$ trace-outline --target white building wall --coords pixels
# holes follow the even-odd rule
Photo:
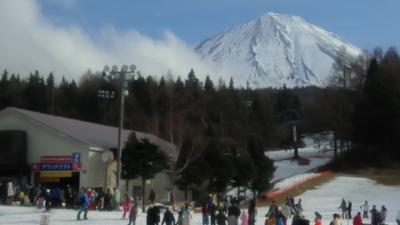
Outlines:
[[[84,186],[95,187],[104,185],[105,171],[105,165],[101,160],[101,152],[89,151],[89,147],[68,136],[62,134],[41,125],[35,121],[31,121],[16,114],[7,114],[0,118],[0,130],[22,130],[27,132],[27,162],[30,166],[33,163],[40,163],[40,156],[62,156],[71,155],[76,152],[81,152],[81,159],[82,167],[80,175],[80,186]]]
[[[145,199],[146,197],[146,202],[148,202],[150,191],[152,188],[154,190],[157,196],[156,202],[168,202],[170,201],[169,194],[172,189],[174,191],[175,201],[178,202],[183,202],[184,200],[184,192],[180,190],[175,186],[172,186],[172,184],[169,176],[166,171],[163,171],[159,173],[152,179],[147,181],[145,185],[146,185],[145,190],[146,194]],[[134,186],[138,186],[142,187],[142,180],[140,179],[136,179],[129,182],[129,194],[132,194],[133,188]],[[189,190],[188,195],[188,201],[192,201],[192,194]]]

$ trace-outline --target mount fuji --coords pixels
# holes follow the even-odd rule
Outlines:
[[[253,20],[233,27],[202,42],[195,47],[195,51],[207,62],[219,68],[225,74],[222,78],[226,81],[232,77],[236,85],[244,85],[248,84],[253,87],[281,87],[285,85],[289,87],[298,87],[314,85],[322,87],[327,85],[327,81],[332,73],[332,66],[341,48],[345,48],[348,55],[355,57],[362,54],[361,50],[338,36],[310,23],[299,17],[275,13],[269,13]]]

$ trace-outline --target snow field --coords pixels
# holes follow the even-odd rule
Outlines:
[[[338,207],[342,198],[346,200],[351,200],[353,204],[353,216],[357,213],[361,204],[367,199],[371,207],[374,203],[379,209],[384,204],[388,210],[388,217],[387,224],[391,225],[395,225],[395,218],[400,207],[400,186],[389,186],[378,184],[370,179],[346,176],[338,176],[332,180],[306,192],[296,198],[301,198],[303,203],[304,213],[307,219],[313,220],[314,216],[314,211],[320,212],[323,217],[323,225],[328,225],[331,219],[333,213],[340,213]],[[121,220],[122,212],[109,212],[89,211],[89,220],[76,221],[77,210],[58,209],[50,213],[50,225],[73,225],[77,224],[106,225],[126,225],[128,220]],[[15,224],[20,225],[38,225],[42,212],[30,207],[6,206],[0,206],[0,225],[7,225]],[[259,207],[258,210],[256,225],[260,225],[264,224],[267,207]],[[200,225],[202,220],[200,212],[192,214],[192,225]],[[146,215],[140,212],[137,221],[136,225],[145,225]],[[352,221],[343,220],[342,225],[352,224]],[[371,223],[367,219],[364,223]],[[291,220],[289,220],[289,225],[291,224]]]

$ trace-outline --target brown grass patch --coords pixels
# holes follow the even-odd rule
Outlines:
[[[329,181],[335,177],[336,176],[332,175],[330,176],[324,176],[318,177],[306,182],[287,192],[283,193],[275,198],[273,200],[275,200],[279,205],[284,203],[286,200],[286,198],[290,196],[293,197],[300,195],[306,191],[311,189],[315,189],[318,186]],[[257,206],[264,206],[269,205],[269,204],[272,200],[272,199],[268,199],[267,201],[261,201],[257,203]]]
[[[363,177],[368,178],[377,182],[378,183],[385,185],[397,186],[400,185],[400,166],[397,166],[392,168],[380,169],[372,168],[360,170],[352,171],[345,174],[358,177]]]

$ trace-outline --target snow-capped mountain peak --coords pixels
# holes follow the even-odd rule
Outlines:
[[[232,75],[235,82],[243,85],[249,82],[250,86],[263,87],[282,87],[284,84],[289,87],[314,85],[321,86],[326,85],[327,80],[331,73],[331,69],[339,49],[345,47],[350,56],[355,56],[361,54],[361,50],[337,36],[305,21],[305,20],[299,17],[275,13],[268,13],[253,20],[233,27],[202,42],[195,49],[204,59],[214,63],[226,73],[228,77],[223,77],[228,81]]]

